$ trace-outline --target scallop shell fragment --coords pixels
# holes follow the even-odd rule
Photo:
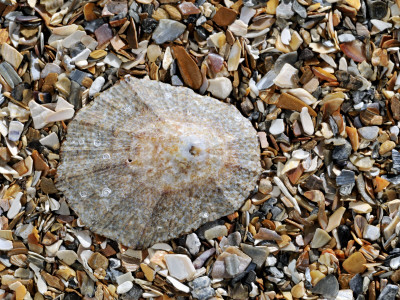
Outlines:
[[[66,140],[62,146],[61,164],[58,169],[57,188],[64,193],[69,202],[86,226],[95,232],[134,248],[146,248],[158,242],[169,240],[197,228],[203,224],[229,214],[239,209],[254,187],[261,172],[260,153],[256,132],[249,121],[242,116],[236,108],[213,98],[201,96],[186,88],[172,86],[158,82],[128,77],[101,94],[89,105],[80,110],[69,126]]]

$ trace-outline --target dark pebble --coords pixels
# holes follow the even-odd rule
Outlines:
[[[87,22],[84,23],[84,28],[85,30],[91,32],[89,33],[94,33],[96,29],[105,24],[104,20],[101,18],[95,20]]]
[[[322,191],[324,189],[322,180],[317,176],[313,174],[314,175],[309,176],[302,186],[305,190],[320,190]]]
[[[206,276],[202,276],[195,279],[191,282],[188,284],[194,289],[200,289],[208,287],[211,283],[211,279],[210,278]]]
[[[334,161],[336,163],[340,165],[344,165],[348,159],[349,155],[350,156],[352,149],[352,147],[350,143],[346,141],[346,143],[342,145],[336,146],[335,147],[332,152],[332,158]]]
[[[393,184],[395,185],[399,185],[400,183],[400,175],[394,176],[383,175],[382,178],[383,178],[389,181]]]
[[[254,106],[250,99],[247,96],[244,101],[240,104],[242,110],[245,115],[245,116],[249,116],[254,108]]]
[[[108,268],[106,271],[106,279],[110,279],[111,281],[115,282],[117,277],[124,274],[122,273],[124,272],[119,271],[115,269]]]
[[[142,31],[148,34],[152,33],[157,26],[159,22],[152,18],[147,18],[143,20],[142,19],[141,25]]]
[[[69,99],[68,99],[71,104],[75,106],[74,107],[75,109],[79,109],[82,107],[81,94],[81,88],[80,84],[75,81],[71,80],[71,87]]]
[[[194,23],[195,23],[197,19],[198,19],[200,15],[198,14],[193,14],[195,15],[190,15],[185,19],[182,20],[183,23],[187,25],[187,24]]]
[[[277,207],[273,207],[271,210],[272,216],[272,220],[274,220],[281,214],[283,210],[281,208]]]
[[[82,52],[82,51],[86,49],[86,46],[84,45],[80,42],[79,42],[71,49],[70,54],[71,58],[73,58]]]
[[[268,214],[270,211],[274,206],[277,202],[277,199],[275,198],[271,198],[269,199],[263,203],[263,204],[260,210],[265,214]]]
[[[351,240],[352,238],[352,234],[351,236],[350,229],[345,225],[340,225],[337,230],[338,232],[339,239],[340,243],[343,248],[346,247],[350,239]]]
[[[206,40],[208,37],[208,31],[204,28],[200,26],[198,26],[195,28],[196,32],[201,40]]]
[[[340,83],[340,87],[346,88],[351,90],[355,91],[359,89],[363,86],[363,82],[358,78],[353,76],[349,73],[345,71],[341,70],[337,70],[335,73],[335,75],[337,79]]]
[[[25,84],[23,83],[19,83],[11,92],[11,96],[15,99],[19,101],[22,101],[23,99],[23,92],[25,89]]]
[[[198,7],[202,5],[206,2],[206,1],[207,0],[196,0],[194,4],[196,4],[194,5]]]
[[[341,174],[340,175],[336,177],[336,183],[338,186],[347,185],[353,183],[355,183],[355,174],[353,171],[349,170],[342,170]]]
[[[314,55],[313,51],[309,48],[306,48],[301,51],[299,56],[299,60],[308,60],[314,57]]]
[[[176,255],[177,254],[181,254],[186,255],[191,258],[191,254],[190,253],[186,248],[181,246],[177,246],[175,250]]]
[[[138,285],[134,284],[131,290],[130,290],[126,293],[121,295],[120,298],[120,299],[125,300],[139,300],[141,297],[143,293],[143,291]]]
[[[154,10],[154,5],[152,4],[143,4],[141,5],[142,9],[142,13],[147,13],[150,17],[153,14]]]
[[[69,294],[65,294],[64,299],[65,300],[77,300],[81,299],[81,297],[75,293],[67,293]]]
[[[350,288],[353,292],[355,297],[356,297],[361,294],[362,294],[363,288],[363,279],[361,275],[360,274],[356,274],[350,281],[349,284]]]
[[[368,11],[369,13],[370,19],[381,19],[386,16],[387,12],[387,5],[385,2],[381,1],[373,1],[367,0],[366,2],[368,7]]]
[[[250,270],[252,271],[249,271],[243,282],[243,284],[247,285],[251,290],[252,286],[251,283],[254,283],[256,279],[256,275],[257,276],[255,271],[254,270]]]

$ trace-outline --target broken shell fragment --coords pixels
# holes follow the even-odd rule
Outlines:
[[[199,96],[189,89],[148,80],[127,78],[100,95],[93,104],[83,108],[69,125],[67,138],[62,147],[62,160],[59,168],[57,186],[64,193],[72,207],[88,227],[99,234],[116,239],[124,245],[136,248],[146,248],[157,242],[169,240],[198,227],[202,224],[232,213],[239,209],[254,187],[261,172],[259,157],[260,153],[256,133],[251,124],[234,107],[209,97]]]

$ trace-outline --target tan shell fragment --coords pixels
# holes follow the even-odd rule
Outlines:
[[[80,110],[73,121],[69,125],[67,138],[62,147],[61,165],[58,169],[57,188],[65,194],[71,206],[90,229],[96,233],[118,241],[127,246],[138,248],[146,248],[157,242],[169,240],[197,228],[203,224],[229,214],[239,209],[254,187],[261,172],[260,153],[256,132],[249,121],[242,116],[236,108],[212,98],[201,96],[186,88],[174,87],[160,82],[127,77],[111,88],[104,92],[89,105]]]

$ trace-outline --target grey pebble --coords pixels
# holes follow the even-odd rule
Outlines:
[[[294,15],[294,11],[292,9],[292,4],[291,2],[287,2],[283,1],[277,6],[276,10],[276,14],[277,18],[289,19]]]
[[[253,246],[246,244],[241,243],[241,247],[242,251],[246,254],[252,258],[252,262],[256,264],[258,267],[262,267],[262,266],[266,260],[269,254],[269,250],[268,247],[264,246]]]
[[[295,0],[293,2],[293,7],[292,7],[293,9],[300,17],[305,18],[307,17],[307,13],[306,8],[299,3],[297,2],[299,1]]]
[[[226,272],[231,276],[235,276],[239,271],[240,263],[239,259],[236,254],[233,254],[228,256],[224,258],[225,268]]]
[[[349,283],[350,288],[353,292],[355,297],[356,297],[361,294],[362,294],[363,288],[363,279],[361,275],[360,274],[356,274],[353,278],[352,277]]]
[[[370,141],[375,140],[378,136],[379,131],[379,127],[377,126],[367,126],[358,129],[358,132],[363,139]]]
[[[392,149],[392,153],[393,167],[395,170],[400,171],[400,152],[394,149]]]
[[[320,280],[311,291],[316,294],[319,294],[328,299],[335,299],[339,291],[339,284],[335,276],[331,274],[329,274],[329,275]]]
[[[192,296],[197,299],[201,300],[205,300],[209,299],[215,295],[215,291],[213,288],[209,287],[198,290],[193,290],[192,292]]]
[[[338,36],[339,42],[343,43],[346,42],[350,42],[355,40],[355,36],[351,34],[341,34]]]
[[[286,63],[293,65],[298,61],[298,56],[297,51],[293,51],[295,52],[291,52],[284,54],[280,55],[276,61],[274,65],[274,71],[277,75],[278,74]]]
[[[127,293],[120,295],[120,299],[125,300],[138,300],[142,297],[143,291],[138,285],[134,284],[133,285],[133,286]]]
[[[275,70],[271,70],[265,74],[257,83],[256,86],[258,89],[259,90],[263,90],[267,89],[273,85],[274,83],[273,81],[277,75],[274,71]]]
[[[348,185],[352,183],[355,183],[355,174],[353,171],[347,170],[342,170],[341,174],[340,175],[336,177],[336,184],[339,186]]]
[[[383,290],[378,297],[377,300],[394,300],[396,299],[396,295],[399,289],[399,286],[397,285],[392,284],[388,284]]]
[[[9,63],[4,61],[0,65],[0,74],[5,80],[11,88],[13,88],[23,81],[21,79],[18,75],[14,69]]]
[[[176,39],[185,31],[186,27],[185,25],[177,21],[172,20],[168,19],[161,19],[153,33],[152,37],[154,41],[158,44],[162,44],[166,42],[173,41]]]

